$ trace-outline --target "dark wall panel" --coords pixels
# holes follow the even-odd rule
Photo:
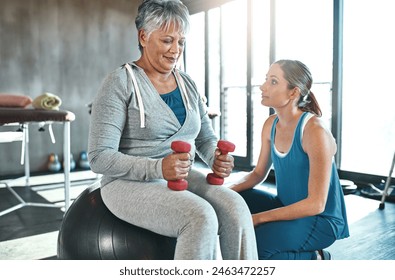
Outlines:
[[[21,93],[34,98],[46,91],[62,97],[62,109],[69,110],[76,114],[76,121],[71,124],[71,150],[76,161],[80,152],[87,149],[89,122],[89,114],[86,105],[91,102],[106,74],[123,63],[136,59],[139,54],[134,20],[140,0],[0,0],[0,93]],[[30,164],[32,172],[45,171],[49,153],[57,153],[62,159],[62,126],[58,125],[53,126],[57,142],[52,144],[48,131],[38,133],[38,125],[30,125]],[[0,144],[0,176],[22,174],[24,169],[20,164],[20,144]]]

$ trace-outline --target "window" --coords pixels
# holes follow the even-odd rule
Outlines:
[[[208,21],[209,31],[207,35],[209,44],[207,44],[208,52],[208,56],[206,60],[210,62],[206,65],[206,77],[208,77],[207,87],[208,89],[207,95],[208,99],[208,103],[210,111],[214,113],[221,114],[221,48],[220,50],[221,44],[218,43],[216,44],[212,42],[220,42],[220,8],[210,9],[208,13]],[[217,133],[217,136],[220,137],[220,117],[215,117],[213,120],[213,125],[214,129]]]
[[[236,151],[232,154],[242,157],[247,157],[247,90],[246,88],[247,80],[247,13],[245,1],[233,1],[226,4],[221,7],[221,35],[222,55],[221,59],[222,83],[222,126],[221,126],[223,138],[230,140],[236,145]]]
[[[259,88],[265,80],[267,71],[270,65],[270,1],[252,0],[251,15],[251,65],[252,69],[251,74],[251,81],[252,85],[251,92],[252,96],[251,100],[252,104],[252,135],[253,139],[252,150],[252,165],[256,165],[258,159],[261,146],[261,133],[264,122],[270,113],[269,108],[262,105],[261,102],[261,92]]]
[[[353,172],[387,176],[390,168],[395,147],[395,91],[392,84],[394,72],[395,58],[395,43],[393,39],[393,29],[395,22],[393,15],[393,1],[379,0],[374,2],[362,0],[360,1],[344,1],[343,74],[342,137],[341,169]]]
[[[276,33],[275,54],[276,60],[286,58],[295,59],[305,63],[312,73],[313,79],[313,85],[311,90],[315,95],[323,113],[322,117],[329,129],[331,128],[332,109],[332,100],[331,95],[333,52],[333,1],[301,0],[276,0],[276,7],[275,23]]]
[[[186,40],[185,57],[186,64],[185,71],[189,74],[196,84],[200,94],[203,95],[205,94],[205,44],[204,21],[205,14],[202,12],[192,16],[190,24],[190,32],[187,36]]]
[[[328,128],[332,130],[332,118],[334,122],[334,136],[338,136],[338,168],[342,171],[376,175],[387,177],[395,147],[395,92],[391,87],[393,65],[395,65],[395,44],[392,39],[393,28],[395,20],[391,13],[393,5],[391,1],[379,0],[373,3],[367,0],[354,1],[278,0],[234,0],[214,9],[206,11],[206,50],[205,89],[211,106],[221,109],[220,124],[218,134],[236,144],[235,160],[238,168],[251,169],[256,163],[259,155],[261,127],[269,114],[269,109],[261,105],[259,87],[263,82],[270,63],[280,59],[296,59],[305,63],[311,70],[314,82],[312,89],[323,111],[323,119]],[[193,65],[201,63],[200,56],[194,55],[192,60],[187,62]],[[335,38],[340,37],[339,46],[334,46]],[[336,88],[336,96],[332,96],[332,83]],[[332,77],[340,68],[342,76]],[[338,65],[338,51],[343,63]],[[339,22],[340,9],[344,11]],[[339,120],[341,130],[337,128]],[[339,33],[334,34],[339,26]]]
[[[218,8],[211,9],[206,12],[207,18],[206,37],[202,34],[205,21],[201,13],[192,16],[193,20],[192,25],[199,24],[198,28],[192,30],[187,42],[187,71],[194,78],[199,75],[206,78],[206,94],[211,109],[221,109],[221,117],[214,121],[214,126],[220,137],[230,140],[236,144],[236,150],[233,154],[236,158],[236,165],[249,168],[256,164],[260,152],[261,130],[264,122],[270,112],[268,108],[261,105],[261,92],[259,88],[265,79],[266,73],[272,61],[282,58],[298,59],[306,63],[312,71],[315,81],[313,89],[322,108],[329,128],[331,119],[332,44],[333,6],[332,1],[319,2],[312,0],[295,1],[291,0],[275,0],[275,8],[270,6],[274,1],[251,0],[247,1],[235,0],[227,3]],[[205,73],[201,72],[203,58],[201,52],[203,38],[207,38],[206,47],[206,60],[208,64]],[[273,21],[275,25],[275,29],[270,28]],[[276,38],[274,43],[270,38]],[[292,24],[288,24],[292,18]]]

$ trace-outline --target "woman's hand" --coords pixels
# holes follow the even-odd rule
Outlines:
[[[215,158],[214,163],[212,167],[213,172],[217,175],[223,178],[229,177],[234,167],[234,160],[233,156],[229,154],[223,155],[219,149],[218,148],[215,152]]]
[[[162,173],[165,180],[176,180],[183,179],[187,178],[187,177],[192,165],[191,157],[189,153],[173,153],[163,158],[162,163]]]

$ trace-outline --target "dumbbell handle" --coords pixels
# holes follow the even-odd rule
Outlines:
[[[218,149],[221,151],[221,154],[226,155],[230,152],[233,152],[235,149],[235,145],[232,143],[228,141],[224,140],[219,140],[217,144]],[[212,185],[222,185],[224,182],[224,178],[223,178],[219,176],[214,173],[209,173],[206,178],[207,182]]]
[[[176,153],[187,153],[191,150],[191,146],[188,142],[182,141],[176,140],[178,141],[173,141],[171,144],[171,149]],[[176,191],[181,191],[187,189],[188,185],[187,181],[183,179],[178,179],[180,180],[170,180],[167,185],[169,189]]]

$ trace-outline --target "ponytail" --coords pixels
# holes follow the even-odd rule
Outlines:
[[[303,111],[312,113],[319,117],[323,116],[322,115],[322,112],[317,100],[314,94],[310,91],[307,95],[303,96],[301,95],[300,99],[298,103],[298,107]]]

